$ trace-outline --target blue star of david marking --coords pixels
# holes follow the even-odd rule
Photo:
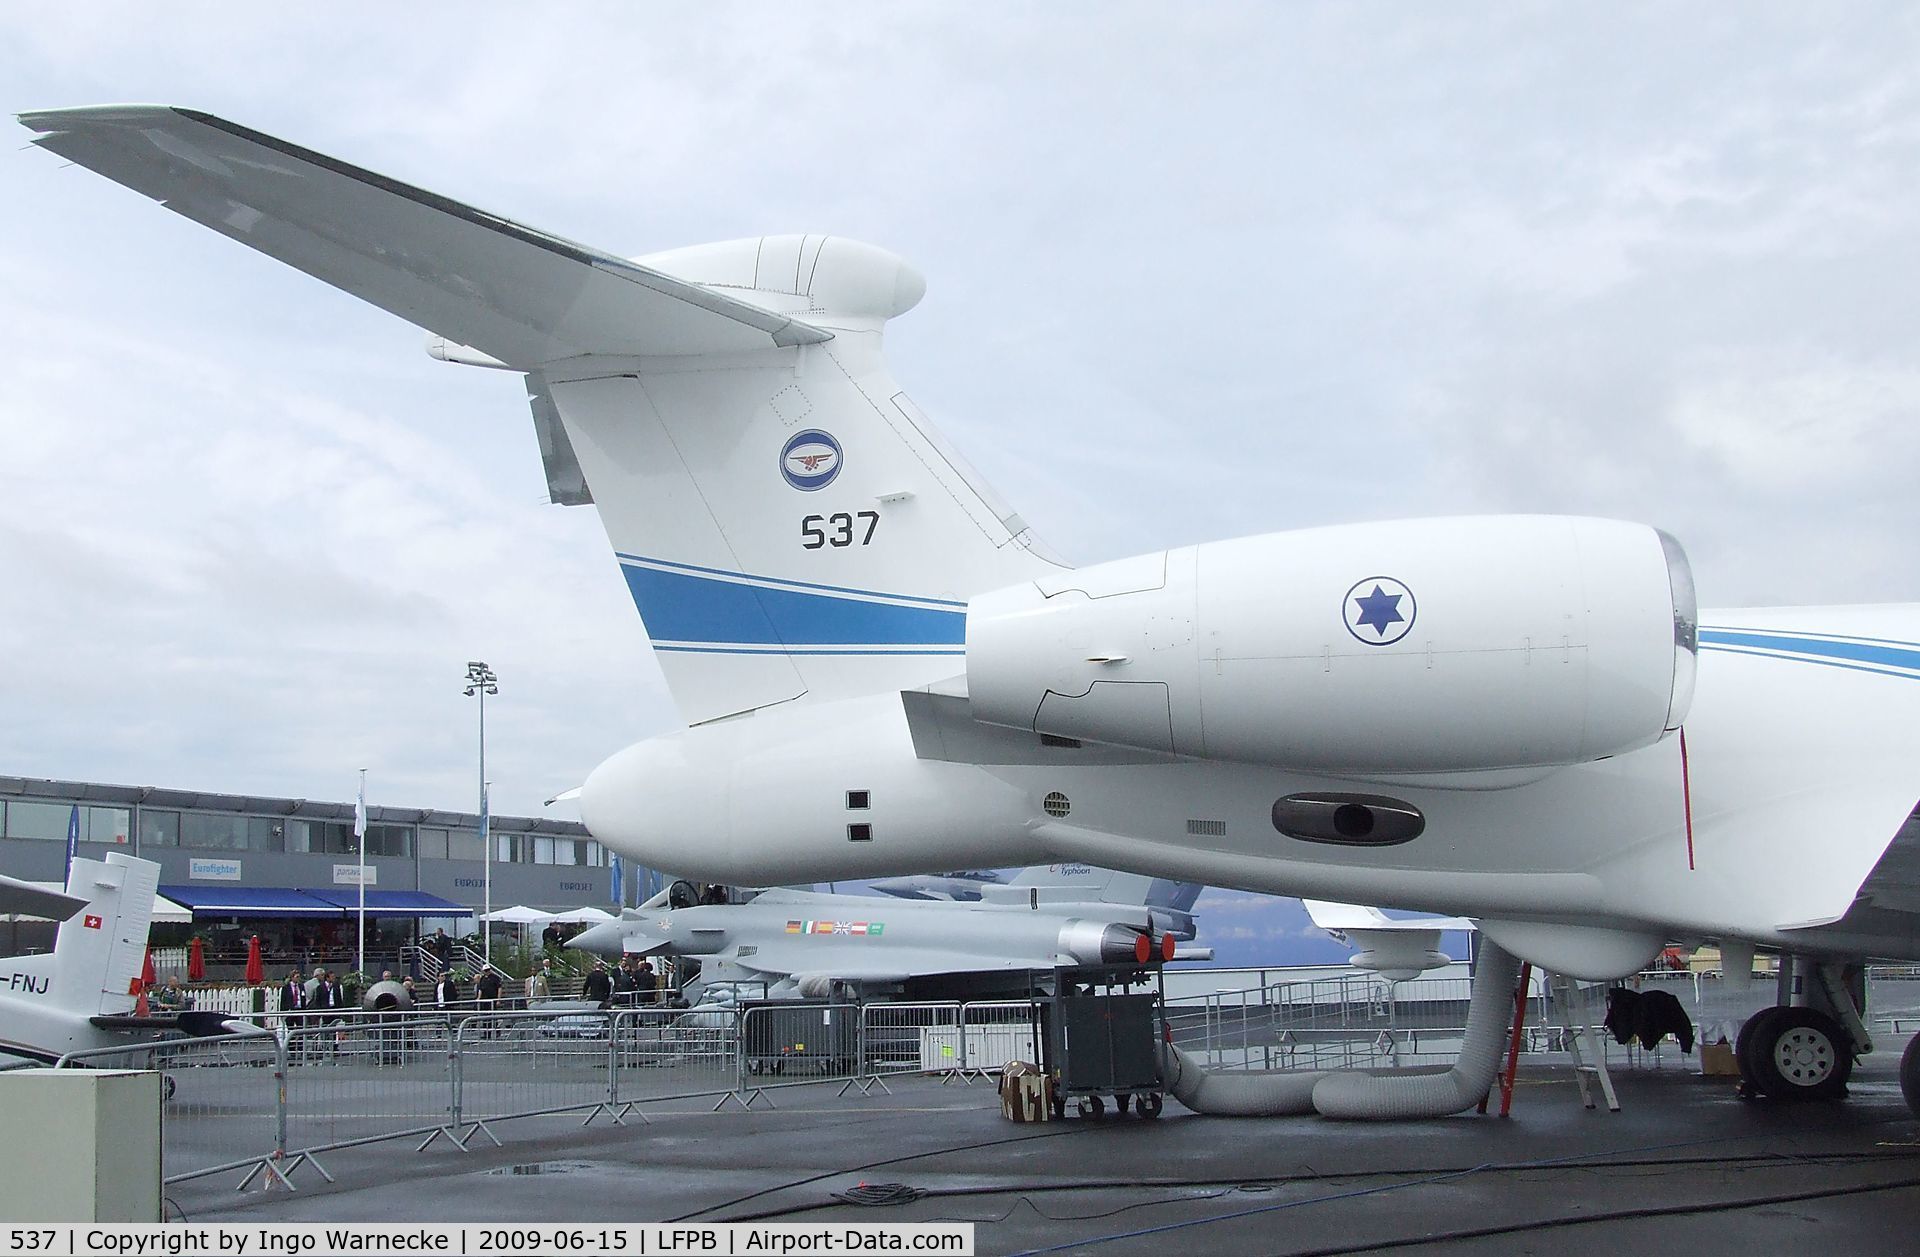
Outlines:
[[[1379,584],[1375,584],[1370,595],[1353,599],[1361,609],[1361,613],[1357,618],[1356,624],[1373,628],[1378,636],[1384,638],[1389,625],[1405,621],[1398,609],[1402,594],[1387,594]]]

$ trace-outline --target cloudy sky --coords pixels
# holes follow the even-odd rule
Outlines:
[[[928,275],[929,296],[888,334],[896,375],[1052,546],[1078,562],[1320,522],[1479,511],[1570,510],[1650,521],[1683,539],[1708,606],[1919,599],[1920,455],[1920,20],[1906,7],[1453,6],[1420,21],[1404,5],[967,5],[544,9],[331,6],[310,19],[91,5],[0,14],[0,78],[7,111],[123,100],[187,104],[625,255],[763,232],[830,231],[891,247]],[[465,659],[486,657],[503,677],[488,729],[497,809],[527,814],[619,746],[677,722],[592,512],[549,507],[518,381],[427,360],[417,331],[40,151],[0,150],[0,325],[10,365],[0,396],[0,772],[343,799],[364,764],[378,802],[464,807],[474,801],[474,706],[459,690]],[[1284,936],[1300,928],[1221,895],[1217,927]]]

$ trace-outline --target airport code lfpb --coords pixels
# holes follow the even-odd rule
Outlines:
[[[113,1257],[185,1257],[202,1254],[259,1257],[282,1254],[316,1257],[338,1254],[443,1254],[515,1257],[639,1257],[661,1253],[720,1257],[805,1254],[920,1253],[972,1257],[975,1251],[973,1223],[951,1223],[710,1225],[593,1223],[547,1226],[476,1224],[329,1224],[225,1225],[185,1223],[160,1224],[12,1226],[0,1230],[0,1254],[53,1255],[107,1254]]]

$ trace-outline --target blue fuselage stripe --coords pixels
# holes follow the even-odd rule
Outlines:
[[[863,647],[917,647],[952,650],[965,646],[965,612],[877,601],[814,589],[771,588],[684,570],[666,570],[630,562],[622,564],[624,576],[651,638],[660,646],[696,643],[706,652],[737,645],[776,653],[787,648],[834,647],[847,652]]]
[[[1892,670],[1902,675],[1920,675],[1920,644],[1864,641],[1857,639],[1836,640],[1794,634],[1702,628],[1699,639],[1703,647],[1736,650],[1746,653],[1764,652],[1809,663],[1826,663],[1838,666],[1867,666],[1877,670]]]
[[[798,590],[857,595],[890,600],[910,602],[964,610],[966,605],[964,601],[896,594],[850,587],[795,581],[790,579],[749,574],[629,554],[616,551],[616,557],[624,564],[637,564],[689,573],[712,576],[735,582],[746,581],[779,586]]]

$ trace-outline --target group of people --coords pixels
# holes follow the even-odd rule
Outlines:
[[[651,1005],[660,1001],[662,989],[661,977],[647,959],[623,955],[617,968],[610,969],[605,960],[597,960],[583,983],[582,996],[607,1008],[618,999],[621,1004]]]
[[[294,969],[289,972],[279,991],[278,1008],[280,1012],[336,1009],[344,1006],[345,997],[337,977],[323,967],[316,967],[304,981],[300,970]]]

